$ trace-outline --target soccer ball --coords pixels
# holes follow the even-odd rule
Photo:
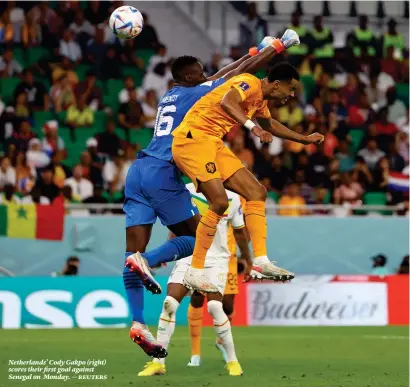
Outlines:
[[[109,25],[115,35],[116,36],[121,39],[130,39],[134,38],[139,35],[142,30],[143,26],[143,18],[141,13],[135,8],[131,6],[121,6],[114,11],[111,15],[109,21]]]

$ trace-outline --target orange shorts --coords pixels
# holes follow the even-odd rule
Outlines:
[[[235,295],[239,293],[238,284],[237,262],[237,258],[234,254],[229,259],[228,268],[228,272],[227,279],[224,291],[224,295],[228,295],[233,294]]]
[[[182,137],[174,137],[172,147],[173,158],[177,166],[185,175],[189,177],[197,189],[200,182],[206,182],[213,179],[218,178],[224,181],[244,167],[241,161],[232,153],[230,149],[226,147],[220,138],[208,136],[200,136],[192,138]]]

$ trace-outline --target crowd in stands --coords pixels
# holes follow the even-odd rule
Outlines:
[[[8,1],[0,4],[0,150],[3,154],[0,163],[0,203],[51,203],[58,195],[63,195],[67,203],[121,203],[126,174],[139,149],[149,142],[155,122],[158,100],[173,85],[170,69],[173,60],[145,14],[143,31],[137,38],[121,42],[113,35],[107,23],[108,15],[123,2],[75,1],[33,3]],[[304,44],[274,59],[271,64],[286,59],[298,67],[301,75],[301,89],[298,97],[281,107],[270,105],[272,116],[296,132],[308,134],[316,130],[327,136],[323,146],[305,146],[276,138],[271,144],[263,145],[240,126],[234,127],[224,140],[268,190],[270,200],[283,205],[298,205],[296,209],[280,209],[278,215],[297,216],[312,212],[302,208],[307,204],[402,204],[401,214],[408,214],[408,193],[392,190],[389,184],[391,172],[408,173],[409,156],[408,151],[409,118],[408,111],[408,49],[401,43],[403,39],[378,38],[367,29],[365,17],[359,17],[359,26],[348,37],[345,48],[338,50],[333,49],[331,30],[324,26],[322,18],[317,16],[311,29],[302,23],[301,16],[295,12],[288,28],[296,29]],[[209,62],[204,63],[206,72],[210,75],[242,55],[241,47],[232,47],[228,58],[215,53]],[[277,35],[278,31],[267,31],[267,26],[260,17],[253,21],[256,9],[250,5],[250,19],[262,36],[266,33]],[[395,22],[389,21],[389,36],[395,35]],[[327,214],[330,210],[320,209],[312,213]]]

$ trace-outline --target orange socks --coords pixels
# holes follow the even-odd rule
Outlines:
[[[199,308],[195,308],[189,305],[188,312],[188,316],[189,328],[191,340],[191,355],[200,355],[201,333],[202,328],[203,312],[203,307]]]
[[[253,252],[255,258],[263,256],[267,256],[266,238],[267,234],[267,229],[265,209],[265,202],[259,201],[247,201],[246,206],[244,211],[246,224],[252,242]]]
[[[191,267],[197,269],[203,269],[205,264],[205,258],[206,254],[210,247],[213,241],[216,232],[216,228],[222,216],[220,216],[209,209],[207,209],[203,215],[199,224],[197,228],[196,235],[196,240],[192,260]]]

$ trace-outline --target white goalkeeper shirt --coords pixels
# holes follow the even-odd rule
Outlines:
[[[230,223],[234,229],[236,229],[244,227],[244,218],[239,195],[228,190],[226,190],[229,202],[229,206],[222,218],[218,224],[216,233],[212,244],[206,255],[206,266],[211,265],[222,258],[223,259],[229,259],[231,255],[227,244],[228,238],[228,227]],[[196,192],[195,185],[192,183],[186,185],[187,189],[191,192],[192,199],[200,212],[201,216],[209,206],[204,195]],[[182,259],[191,261],[192,257],[193,256]]]

